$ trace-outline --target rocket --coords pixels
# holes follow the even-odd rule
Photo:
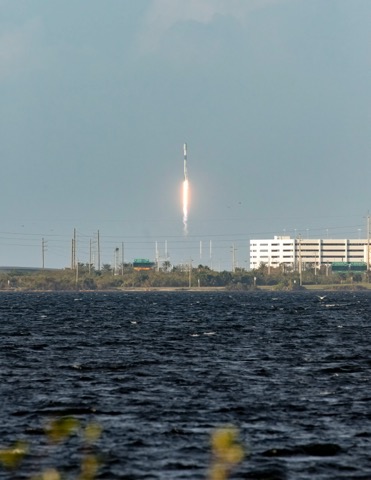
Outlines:
[[[184,179],[185,181],[188,180],[187,165],[187,145],[185,142],[183,146],[184,156]]]

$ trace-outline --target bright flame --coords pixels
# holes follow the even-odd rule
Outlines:
[[[188,233],[188,215],[189,195],[189,183],[187,178],[183,183],[183,218],[184,234],[187,235]]]

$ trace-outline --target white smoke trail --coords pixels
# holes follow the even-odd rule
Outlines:
[[[183,219],[184,235],[188,235],[188,216],[189,196],[189,184],[188,179],[185,179],[183,183]]]

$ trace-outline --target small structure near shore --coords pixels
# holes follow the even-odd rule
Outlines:
[[[150,261],[149,259],[135,259],[133,263],[133,269],[136,271],[147,271],[151,270],[155,267],[155,263]]]

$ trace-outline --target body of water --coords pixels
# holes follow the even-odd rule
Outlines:
[[[43,430],[52,418],[71,415],[83,422],[97,421],[104,429],[97,446],[103,460],[98,479],[205,479],[210,459],[209,438],[214,428],[228,423],[236,426],[249,454],[230,477],[236,479],[371,479],[371,293],[358,292],[327,293],[324,299],[313,293],[227,293],[147,292],[141,293],[0,293],[0,448],[22,439],[30,445],[29,454],[17,472],[0,469],[0,479],[27,478],[49,466],[56,466],[69,478],[76,478],[81,451],[76,438],[58,447],[49,444]]]

